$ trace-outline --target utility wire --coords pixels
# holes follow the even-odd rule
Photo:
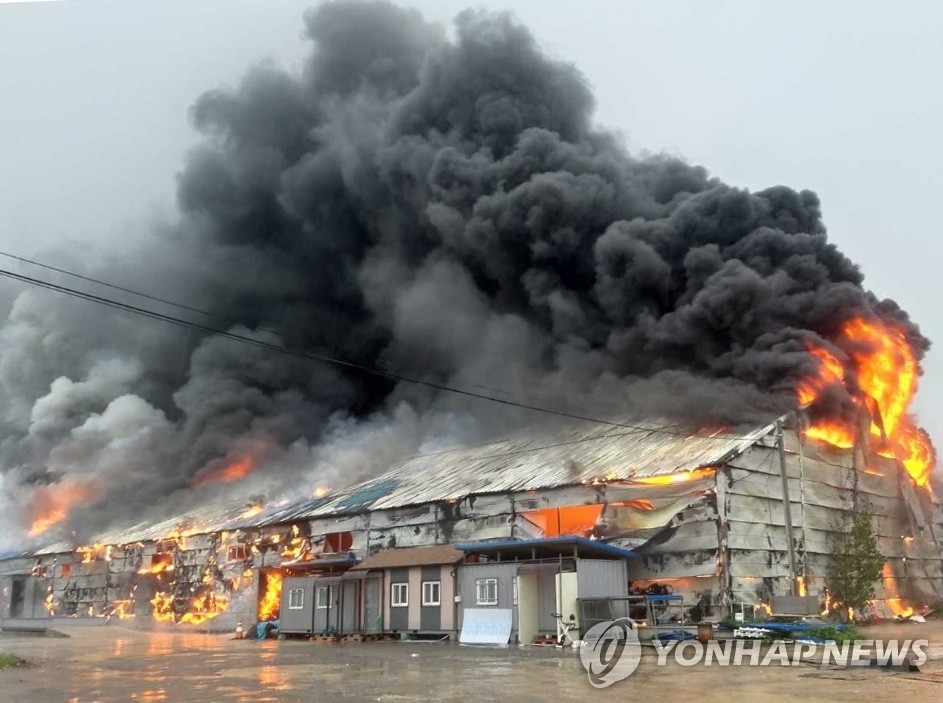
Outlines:
[[[749,440],[754,438],[725,435],[699,435],[675,431],[662,427],[649,427],[617,422],[520,402],[387,371],[328,355],[292,349],[200,323],[108,298],[4,269],[0,269],[0,276],[144,317],[302,359],[333,365],[392,381],[403,382],[512,407],[560,417],[645,433],[724,440]],[[157,301],[211,315],[211,313],[153,296],[46,265],[36,264],[51,270]],[[9,255],[13,258],[30,263],[37,263],[23,258]]]
[[[243,321],[229,318],[207,310],[151,294],[82,274],[49,264],[5,251],[0,250],[0,256],[84,281],[159,303],[204,316],[232,326],[244,324]],[[474,386],[491,392],[508,394],[505,390],[493,388],[482,384],[475,383]],[[256,325],[253,329],[267,331],[280,336],[280,332],[272,328],[260,325]],[[383,366],[391,367],[391,365],[381,362]]]
[[[237,324],[237,322],[202,309],[136,290],[116,284],[101,280],[11,253],[0,250],[0,256],[35,266],[80,280],[98,285],[133,295],[149,300],[198,314],[231,324]]]

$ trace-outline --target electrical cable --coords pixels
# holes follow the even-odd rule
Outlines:
[[[649,427],[613,421],[497,397],[428,380],[416,378],[350,361],[338,357],[293,349],[211,326],[207,324],[186,319],[40,279],[0,268],[0,276],[154,320],[295,357],[345,368],[391,381],[408,383],[502,405],[585,422],[632,430],[642,433],[655,433],[704,439],[735,440],[749,440],[754,438],[725,435],[700,435],[668,429],[668,425]],[[219,317],[200,309],[78,274],[0,251],[2,255],[124,292],[214,317]]]

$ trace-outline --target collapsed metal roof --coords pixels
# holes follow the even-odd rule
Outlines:
[[[624,426],[585,423],[542,434],[525,432],[487,444],[457,448],[411,457],[377,477],[340,490],[325,497],[274,503],[261,512],[247,511],[247,501],[233,501],[209,505],[161,520],[100,533],[89,539],[88,543],[117,545],[160,540],[182,529],[191,535],[276,525],[309,519],[456,500],[478,494],[518,492],[599,481],[630,481],[722,464],[741,453],[773,430],[772,424],[742,432],[723,431],[686,433],[675,424],[647,421]],[[76,545],[62,541],[34,551],[36,555],[70,552]]]
[[[478,494],[516,492],[578,484],[597,480],[628,481],[718,465],[741,453],[774,429],[772,424],[742,433],[721,432],[688,434],[664,423],[634,423],[632,427],[617,427],[587,423],[547,435],[524,434],[475,447],[461,447],[410,458],[377,477],[337,492],[325,498],[294,504],[275,514],[265,516],[266,523],[286,518],[302,519],[455,500]]]
[[[88,544],[117,545],[162,540],[176,533],[185,535],[206,534],[258,526],[262,517],[262,512],[251,511],[253,517],[248,517],[250,502],[242,500],[211,504],[155,522],[142,522],[132,526],[109,530],[99,533],[88,539]],[[38,555],[62,553],[72,551],[76,545],[71,542],[64,541],[45,546],[33,552]]]

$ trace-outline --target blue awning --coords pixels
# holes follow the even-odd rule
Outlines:
[[[476,542],[460,543],[453,546],[466,553],[493,554],[500,552],[504,555],[530,559],[535,555],[539,558],[566,556],[631,559],[639,556],[632,550],[578,536],[560,536],[551,538],[516,540],[489,540]]]

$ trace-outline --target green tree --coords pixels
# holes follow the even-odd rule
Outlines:
[[[881,576],[885,560],[878,549],[872,528],[874,514],[870,506],[865,504],[845,511],[833,530],[831,537],[831,554],[827,580],[829,592],[834,603],[840,604],[843,617],[847,614],[848,607],[861,608],[875,596],[875,585]]]

